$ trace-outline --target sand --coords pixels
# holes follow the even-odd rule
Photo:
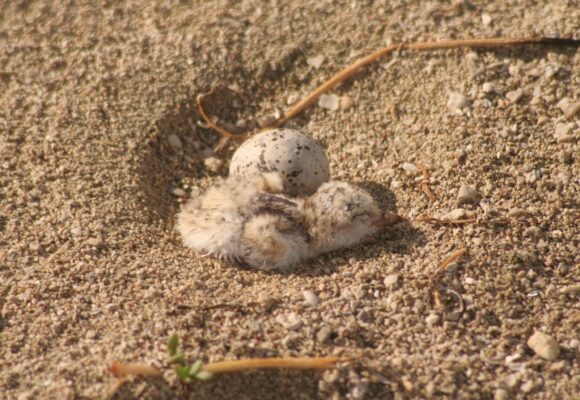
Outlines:
[[[544,35],[577,38],[580,13],[573,1],[531,2],[452,1],[443,3],[414,1],[215,1],[0,2],[0,398],[167,398],[353,399],[396,398],[514,398],[571,399],[580,392],[578,207],[579,187],[578,116],[564,116],[580,98],[580,55],[576,49],[532,46],[495,50],[448,50],[421,54],[404,50],[375,64],[330,93],[353,105],[334,111],[315,106],[288,123],[317,137],[328,150],[333,177],[366,186],[383,206],[408,220],[364,245],[328,254],[285,273],[256,272],[198,257],[182,245],[172,226],[181,203],[227,172],[228,155],[206,163],[218,136],[204,127],[195,109],[195,96],[221,84],[208,109],[224,126],[241,131],[255,128],[349,63],[387,44],[453,38]],[[187,358],[211,361],[256,357],[331,356],[357,357],[330,372],[266,371],[219,376],[208,382],[182,386],[167,363],[166,344],[171,334],[179,335]],[[150,364],[164,370],[164,379],[134,378],[113,390],[116,380],[105,368],[112,360]],[[551,336],[560,353],[550,362],[537,354],[554,354],[554,349],[533,350],[526,343],[536,330]],[[439,224],[424,217],[439,218],[461,207],[452,215],[476,221],[464,224]],[[439,263],[463,247],[469,253],[438,274]],[[421,166],[428,170],[434,202],[421,190]],[[446,104],[453,93],[463,95],[459,110],[451,111]],[[458,201],[460,186],[470,185],[476,197]],[[301,291],[310,289],[320,300],[316,307],[306,301]],[[287,319],[300,318],[300,324],[284,325]]]

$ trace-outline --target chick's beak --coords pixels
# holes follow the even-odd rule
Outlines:
[[[403,218],[397,214],[393,213],[381,213],[378,217],[374,218],[371,224],[375,227],[381,229],[395,225],[403,220]]]

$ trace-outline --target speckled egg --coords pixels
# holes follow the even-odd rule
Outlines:
[[[330,178],[329,161],[321,144],[311,137],[295,129],[275,129],[254,135],[241,145],[234,154],[230,164],[230,175],[237,175],[250,176],[266,172],[279,172],[284,186],[284,192],[290,196],[309,195],[315,192],[322,183],[327,182]]]

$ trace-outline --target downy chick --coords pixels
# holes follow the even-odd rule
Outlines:
[[[201,254],[211,256],[237,264],[265,270],[284,269],[301,261],[338,248],[350,246],[388,226],[398,222],[398,216],[387,218],[379,209],[376,203],[366,191],[347,183],[334,181],[323,184],[314,195],[306,198],[290,198],[280,193],[282,189],[281,179],[275,174],[265,174],[260,177],[250,179],[234,176],[221,180],[202,195],[186,204],[178,216],[177,227],[186,245]]]

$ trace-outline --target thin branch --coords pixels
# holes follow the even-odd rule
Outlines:
[[[464,312],[465,310],[465,304],[463,299],[461,295],[456,291],[446,288],[445,290],[456,298],[459,305],[458,309],[457,310],[453,310],[459,312],[460,314]]]
[[[189,309],[201,311],[208,311],[216,309],[224,309],[243,310],[249,308],[255,307],[260,304],[256,302],[251,302],[247,304],[220,303],[211,305],[207,305],[195,306],[184,304],[179,304],[177,307],[181,309]]]
[[[489,48],[516,45],[538,44],[543,45],[573,46],[577,47],[580,46],[580,40],[553,38],[530,38],[516,39],[491,38],[485,39],[446,40],[435,42],[426,42],[410,44],[398,44],[385,47],[365,57],[358,59],[350,66],[336,74],[308,95],[308,96],[297,103],[269,127],[277,127],[299,114],[315,102],[324,93],[332,89],[357,73],[363,68],[381,58],[401,48],[419,51],[444,49],[455,48]]]
[[[279,118],[266,128],[277,128],[306,109],[316,102],[320,96],[348,79],[370,64],[398,49],[406,49],[418,51],[427,51],[456,48],[492,48],[508,46],[516,46],[536,44],[541,45],[565,46],[580,47],[580,40],[561,38],[527,38],[513,39],[497,38],[477,39],[445,40],[434,42],[426,42],[410,44],[397,44],[382,48],[369,55],[356,60],[353,64],[337,73],[292,107]],[[215,124],[206,114],[202,104],[203,98],[212,92],[199,96],[197,100],[198,111],[209,127],[215,130],[222,136],[222,140],[233,139],[241,143],[254,133],[248,132],[238,135],[233,134]],[[226,144],[220,141],[221,148]]]
[[[421,181],[420,186],[422,190],[427,196],[430,200],[431,202],[435,202],[436,201],[436,197],[432,191],[430,187],[430,175],[428,171],[425,166],[421,163],[417,163],[416,165],[417,167],[421,172],[423,176],[423,180]]]
[[[243,371],[253,369],[287,368],[294,369],[327,369],[334,368],[339,361],[346,361],[337,357],[332,357],[328,358],[276,358],[254,359],[236,360],[211,363],[203,366],[202,370],[212,373],[221,373]]]
[[[463,219],[453,220],[444,220],[432,217],[426,216],[422,216],[420,217],[415,219],[415,221],[420,222],[424,222],[433,224],[450,225],[459,225],[472,224],[478,222],[476,218]]]
[[[468,248],[461,248],[440,263],[439,267],[432,276],[430,280],[430,290],[433,297],[434,302],[438,308],[444,309],[445,307],[441,298],[441,291],[445,291],[455,296],[458,300],[460,313],[462,313],[465,309],[462,297],[457,292],[447,288],[441,287],[438,281],[447,268],[452,264],[459,260],[462,256],[468,252]]]
[[[221,138],[217,145],[216,144],[215,151],[217,152],[221,151],[228,143],[232,139],[239,142],[243,142],[250,134],[250,133],[241,134],[237,135],[230,132],[216,124],[207,114],[204,107],[203,102],[205,98],[213,93],[213,90],[209,92],[198,96],[197,99],[197,109],[199,113],[209,128],[213,129],[218,132],[221,136]]]
[[[465,254],[468,252],[468,248],[461,248],[455,252],[449,257],[440,263],[439,270],[441,271],[445,270],[448,266],[452,264],[458,260]]]

